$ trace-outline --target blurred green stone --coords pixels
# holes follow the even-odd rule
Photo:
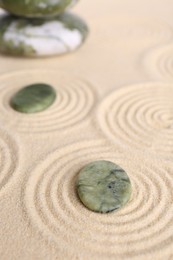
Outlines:
[[[112,162],[106,161],[97,161],[89,164],[82,169],[79,174],[77,181],[77,191],[80,199],[85,206],[89,209],[93,211],[103,213],[107,213],[118,209],[122,207],[129,201],[131,194],[131,183],[129,178],[125,171],[120,167]]]
[[[15,15],[27,17],[42,17],[56,15],[62,13],[66,8],[71,6],[75,4],[78,0],[0,0],[0,7]]]
[[[46,19],[44,18],[37,18],[29,19],[25,18],[17,17],[10,15],[0,16],[0,51],[5,54],[18,56],[41,57],[55,55],[60,55],[74,51],[82,45],[86,38],[88,33],[88,28],[84,21],[77,16],[69,13],[64,13],[60,15],[53,18]]]
[[[46,109],[50,106],[52,105],[56,98],[56,93],[54,89],[50,86],[46,84],[34,84],[23,88],[14,95],[11,100],[11,107],[15,110],[19,112],[26,113],[35,113],[40,112]]]

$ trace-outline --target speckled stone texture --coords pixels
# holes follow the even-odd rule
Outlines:
[[[98,161],[90,163],[86,166],[80,171],[79,176],[77,180],[77,191],[80,199],[87,208],[96,212],[107,213],[118,209],[125,205],[129,201],[131,193],[131,185],[129,177],[123,169],[117,165],[111,162],[107,161]]]
[[[0,18],[0,51],[3,53],[12,55],[27,56],[36,57],[43,56],[58,55],[74,51],[75,50],[82,45],[88,33],[88,29],[86,24],[81,19],[76,16],[69,13],[63,13],[63,14],[53,18],[49,19],[36,19],[18,18],[10,15],[4,16]]]
[[[75,4],[78,0],[0,0],[0,6],[12,14],[19,15],[17,16],[34,17],[42,17],[56,15],[62,13],[66,8],[71,6]]]
[[[10,103],[12,108],[19,112],[26,113],[35,113],[40,112],[46,109],[53,104],[53,103],[56,98],[56,93],[54,89],[50,86],[46,84],[34,84],[26,87],[17,92],[12,98]]]

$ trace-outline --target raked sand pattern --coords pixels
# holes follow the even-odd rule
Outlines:
[[[48,157],[43,159],[31,173],[29,178],[25,184],[24,199],[24,206],[34,228],[39,230],[41,235],[50,242],[54,243],[57,248],[65,250],[67,254],[72,255],[75,249],[77,257],[82,258],[86,254],[91,257],[112,257],[114,256],[123,258],[128,256],[135,257],[141,254],[150,255],[151,251],[157,255],[167,253],[167,248],[172,242],[173,237],[172,232],[173,225],[172,214],[173,207],[172,203],[173,189],[172,177],[171,172],[159,166],[147,161],[137,162],[129,156],[108,145],[105,140],[94,140],[72,144],[59,150],[50,153]],[[80,202],[76,195],[75,184],[77,175],[83,166],[91,161],[106,159],[119,164],[127,171],[132,181],[133,193],[130,202],[122,209],[114,213],[104,215],[92,212],[86,209]],[[130,247],[123,247],[127,243]],[[135,167],[135,172],[132,168]]]
[[[0,54],[0,258],[4,260],[55,260],[152,260],[173,260],[173,93],[173,24],[172,15],[173,3],[169,0],[147,0],[143,1],[133,0],[81,0],[74,8],[74,12],[85,19],[90,29],[90,35],[84,46],[74,53],[59,57],[32,59],[14,58]],[[87,209],[80,201],[76,193],[75,184],[79,172],[86,164],[97,160],[109,160],[117,164],[127,172],[132,184],[132,194],[129,203],[120,210],[107,214],[98,214]],[[58,99],[46,110],[40,113],[26,115],[13,110],[9,104],[10,99],[20,88],[35,83],[51,84],[55,89]]]
[[[147,152],[147,154],[153,152],[163,157],[173,156],[173,101],[173,84],[160,83],[156,82],[154,83],[145,83],[133,86],[128,86],[112,93],[102,102],[97,112],[98,120],[103,131],[113,142],[138,149]]]
[[[23,133],[29,133],[37,134],[53,132],[62,130],[76,125],[86,118],[93,106],[95,101],[95,92],[91,84],[87,80],[83,80],[79,78],[72,75],[67,77],[66,73],[59,71],[60,72],[53,71],[31,70],[27,71],[12,73],[9,75],[4,75],[0,77],[0,89],[1,93],[0,100],[0,118],[1,120],[7,128],[15,129],[17,131]],[[57,96],[54,104],[50,106],[50,108],[41,113],[37,113],[28,115],[21,113],[17,112],[10,107],[9,102],[12,96],[20,89],[24,86],[32,84],[33,83],[44,83],[52,85],[55,89],[57,93]]]
[[[150,75],[155,77],[157,79],[164,80],[173,81],[173,45],[171,44],[167,45],[165,45],[158,48],[153,49],[145,58],[144,60],[144,64],[146,69]]]
[[[14,141],[12,136],[8,134],[5,130],[1,129],[0,130],[0,196],[6,191],[7,187],[11,184],[12,180],[12,179],[16,178],[16,175],[20,173],[20,170],[19,163],[22,163],[20,159],[21,154],[19,152],[19,145],[15,140]]]

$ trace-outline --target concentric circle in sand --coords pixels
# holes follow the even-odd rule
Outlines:
[[[86,254],[96,257],[122,257],[136,256],[143,254],[151,256],[151,252],[156,256],[161,252],[166,253],[167,248],[172,242],[172,234],[173,222],[172,215],[173,207],[172,200],[173,192],[172,177],[169,172],[158,166],[155,166],[147,161],[133,158],[130,159],[128,154],[123,154],[114,148],[109,146],[104,140],[94,140],[86,142],[76,143],[55,151],[51,153],[48,157],[41,161],[31,174],[28,180],[25,184],[24,199],[24,206],[31,222],[40,233],[46,240],[55,244],[57,248],[63,248],[70,254],[74,256],[81,256]],[[101,159],[109,160],[118,164],[125,169],[131,179],[133,190],[131,199],[127,205],[119,211],[108,214],[100,214],[92,212],[85,208],[78,198],[76,194],[75,186],[76,178],[81,168],[89,162]]]
[[[165,45],[167,46],[162,46],[158,48],[156,48],[147,55],[145,59],[144,57],[144,62],[145,68],[147,71],[151,76],[155,76],[160,79],[164,80],[168,80],[172,81],[173,79],[173,45]]]
[[[151,83],[143,84],[127,87],[114,92],[105,99],[101,104],[97,113],[100,126],[104,133],[113,141],[122,145],[126,145],[130,148],[136,148],[142,150],[140,151],[154,152],[158,155],[169,157],[173,155],[173,84]]]
[[[46,133],[63,130],[64,131],[68,128],[80,123],[84,119],[85,119],[91,110],[94,104],[95,98],[95,94],[92,87],[90,83],[75,76],[59,71],[45,70],[30,70],[28,71],[15,72],[7,75],[0,76],[0,89],[1,93],[0,100],[0,119],[6,127],[10,128],[22,133]],[[53,105],[46,110],[42,112],[33,114],[27,114],[20,113],[15,111],[10,107],[9,102],[12,96],[20,89],[25,86],[34,83],[46,83],[52,85],[55,89],[57,93],[57,98]]]
[[[18,165],[19,167],[19,147],[13,138],[4,130],[0,129],[0,196],[1,196],[8,186],[11,184],[12,180],[16,175],[19,170]]]

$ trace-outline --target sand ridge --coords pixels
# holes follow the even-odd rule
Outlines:
[[[154,48],[149,54],[145,56],[144,61],[144,65],[146,69],[151,76],[159,77],[161,81],[162,80],[166,80],[171,81],[173,80],[173,57],[172,59],[173,53],[173,45],[171,44],[167,44],[169,45],[165,45],[158,48]]]
[[[20,148],[21,144],[9,134],[7,130],[0,128],[0,155],[1,153],[0,160],[0,173],[1,171],[0,178],[0,196],[2,196],[2,195],[9,185],[11,181],[11,179],[17,178],[16,176],[19,172],[19,168],[20,168],[19,164],[22,164],[22,156],[20,152]]]
[[[172,114],[173,108],[172,103],[173,89],[171,83],[166,83],[154,82],[152,83],[146,83],[124,87],[119,90],[112,93],[106,98],[104,99],[99,108],[97,113],[99,122],[101,127],[108,137],[114,142],[122,143],[122,144],[145,151],[150,154],[150,153],[154,152],[162,157],[172,156],[172,130],[173,118]]]

